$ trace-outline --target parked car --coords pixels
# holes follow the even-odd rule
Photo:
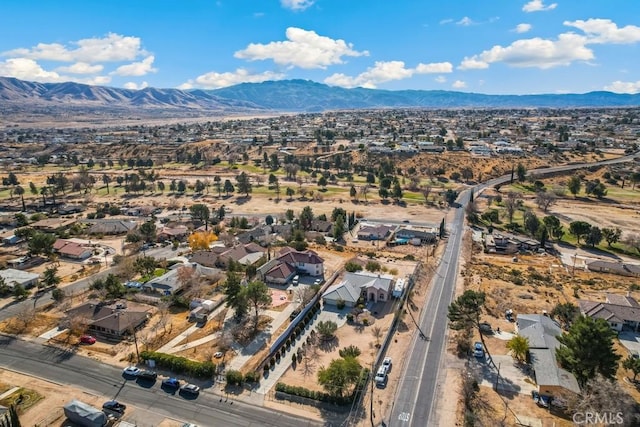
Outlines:
[[[481,322],[479,326],[480,332],[486,334],[492,334],[493,332],[492,325],[487,322]]]
[[[483,346],[481,342],[475,342],[474,347],[474,351],[473,353],[474,357],[479,358],[483,358],[484,356],[484,350]]]
[[[322,283],[322,279],[315,279],[314,284],[315,285],[320,285]]]
[[[84,344],[88,344],[91,345],[95,343],[96,342],[96,338],[90,335],[82,335],[80,338],[80,342]]]
[[[299,285],[299,275],[296,275],[293,277],[292,284],[295,286]]]
[[[201,388],[196,385],[188,383],[180,387],[180,393],[196,397],[199,395],[200,389]]]
[[[115,412],[119,414],[123,414],[126,408],[126,405],[122,404],[119,402],[115,400],[111,400],[106,402],[102,405],[103,410],[106,410]]]
[[[375,378],[374,376],[374,380],[376,384],[376,386],[380,387],[384,387],[386,385],[387,379],[387,370],[388,370],[387,366],[381,365],[377,372]]]
[[[382,366],[384,366],[387,368],[387,372],[390,372],[391,370],[392,365],[392,361],[391,357],[385,357],[382,363]]]
[[[215,352],[213,356],[215,357],[213,358],[222,358],[224,354],[222,353],[224,352],[219,351],[217,352]]]
[[[125,368],[124,367],[123,373],[125,376],[136,377],[137,377],[141,370],[138,368],[134,366],[129,366]]]
[[[546,408],[548,408],[551,399],[547,396],[543,396],[539,394],[536,390],[532,390],[531,392],[534,402],[539,406]]]
[[[157,376],[157,373],[153,371],[147,370],[142,370],[137,374],[137,378],[139,379],[152,381],[156,380]]]
[[[172,378],[167,378],[163,380],[162,381],[161,386],[164,387],[174,389],[179,389],[180,387],[180,381],[176,378],[170,377]]]

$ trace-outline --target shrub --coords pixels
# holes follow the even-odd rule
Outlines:
[[[145,361],[148,360],[154,360],[158,367],[167,369],[178,374],[189,374],[192,376],[200,378],[210,378],[216,373],[216,365],[211,362],[199,362],[190,360],[183,357],[163,353],[147,351],[140,352],[140,358]]]
[[[369,320],[368,318],[364,318],[362,321],[362,323],[364,326],[368,326],[369,324]]]
[[[248,371],[244,376],[244,382],[249,383],[258,383],[260,380],[260,375],[255,371]]]
[[[275,367],[276,363],[276,359],[272,357],[270,363],[271,368]]]
[[[226,379],[227,385],[242,385],[244,378],[243,374],[239,371],[235,370],[228,370],[226,373]]]
[[[337,300],[336,305],[339,310],[341,310],[345,308],[346,304],[346,302],[342,299],[341,298]]]
[[[354,315],[350,313],[349,312],[346,316],[348,322],[353,322],[354,318]]]
[[[355,358],[359,356],[361,354],[361,350],[356,346],[355,345],[351,345],[349,346],[344,348],[340,350],[339,349],[339,353],[340,357],[344,358],[351,357]]]
[[[353,262],[350,261],[345,264],[345,270],[349,272],[355,272],[360,271],[362,270],[362,266],[360,264]]]

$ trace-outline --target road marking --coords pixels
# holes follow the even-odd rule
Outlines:
[[[408,422],[410,418],[410,413],[406,412],[403,412],[399,414],[398,419],[403,422]]]

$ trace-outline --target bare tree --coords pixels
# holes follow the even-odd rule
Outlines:
[[[306,287],[300,288],[296,290],[296,296],[303,306],[307,304],[315,295],[315,291],[311,287],[307,286]]]
[[[550,207],[557,202],[557,197],[554,193],[546,191],[538,191],[536,195],[536,202],[537,206],[545,212],[547,212]]]
[[[374,326],[371,328],[371,332],[376,341],[376,345],[379,345],[380,343],[380,338],[382,337],[383,333],[382,328],[378,326]]]
[[[432,186],[430,185],[424,185],[421,190],[421,192],[425,200],[425,203],[428,203],[428,199],[432,190]]]
[[[302,374],[304,378],[306,378],[314,374],[316,370],[315,358],[310,356],[306,350],[303,356],[301,365],[302,369]]]
[[[18,323],[18,327],[20,332],[25,331],[34,320],[35,320],[36,314],[35,308],[30,306],[29,304],[24,304],[21,308],[17,313],[15,317]]]
[[[516,192],[508,192],[504,200],[505,209],[506,209],[509,220],[509,223],[512,223],[514,214],[520,203],[521,198],[521,194]]]

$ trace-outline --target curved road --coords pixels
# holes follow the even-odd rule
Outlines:
[[[314,427],[324,425],[318,422],[266,408],[251,405],[230,399],[226,402],[207,390],[202,391],[197,399],[190,400],[166,392],[161,389],[158,381],[150,388],[140,386],[134,381],[124,379],[120,368],[98,362],[58,348],[27,342],[7,336],[0,336],[0,367],[31,375],[64,385],[72,386],[111,398],[115,398],[133,406],[152,412],[161,416],[184,420],[204,426],[255,427]]]
[[[449,227],[450,232],[444,253],[431,284],[427,299],[427,304],[423,308],[419,321],[420,329],[429,337],[428,341],[420,339],[415,334],[407,353],[408,357],[394,400],[388,426],[393,427],[415,427],[436,426],[438,421],[434,408],[438,405],[434,401],[439,396],[440,370],[446,345],[448,307],[452,301],[458,274],[458,263],[464,231],[464,208],[468,202],[470,193],[468,189],[461,193],[457,201],[459,205],[454,214],[454,218]],[[531,170],[527,175],[538,177],[550,174],[596,166],[621,163],[633,161],[640,153],[600,162],[568,165]],[[484,182],[471,189],[476,192],[498,184],[504,184],[510,180],[510,174]]]

